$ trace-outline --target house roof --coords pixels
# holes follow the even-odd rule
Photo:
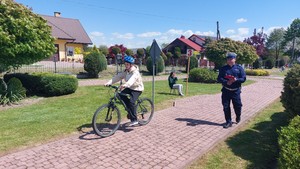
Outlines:
[[[176,38],[179,40],[184,43],[188,46],[192,48],[193,50],[197,51],[201,51],[202,47],[195,43],[189,39],[187,39],[183,36],[179,37],[181,38]]]
[[[48,25],[51,26],[52,30],[52,36],[58,39],[70,40],[73,43],[89,44],[93,44],[91,40],[87,34],[83,27],[78,19],[65,18],[61,17],[50,16],[44,15],[39,15],[42,17],[46,20],[47,20]]]
[[[198,35],[194,34],[192,35],[187,39],[189,39],[201,46],[203,46],[204,42],[205,44],[205,39],[209,38],[213,40],[213,41],[218,39],[217,38],[217,37],[210,36]]]

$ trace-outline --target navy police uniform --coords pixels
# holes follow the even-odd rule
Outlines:
[[[230,101],[232,100],[234,110],[236,115],[236,118],[237,124],[240,120],[242,104],[240,95],[241,91],[241,84],[246,81],[246,75],[244,69],[240,65],[234,64],[233,66],[227,65],[223,66],[219,71],[218,80],[218,82],[222,83],[222,101],[223,109],[225,116],[227,127],[224,126],[224,128],[230,127],[232,123],[231,114]],[[232,53],[227,54],[227,59],[232,58],[236,58],[236,54]],[[235,79],[237,80],[230,85],[227,84],[227,83],[230,77]]]

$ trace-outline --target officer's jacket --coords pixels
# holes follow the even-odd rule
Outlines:
[[[246,80],[246,75],[244,69],[239,65],[236,64],[232,66],[232,67],[228,65],[223,66],[219,71],[218,80],[219,83],[222,83],[223,87],[233,89],[239,88],[241,87],[241,83],[244,83]],[[225,78],[229,75],[230,75],[237,79],[236,80],[236,81],[230,85],[227,85],[227,81],[230,79]]]

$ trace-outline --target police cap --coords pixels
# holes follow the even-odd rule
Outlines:
[[[232,52],[228,52],[226,56],[227,59],[235,59],[237,55],[236,53]]]

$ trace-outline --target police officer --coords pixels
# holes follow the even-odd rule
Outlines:
[[[236,64],[236,57],[237,57],[236,53],[230,52],[226,55],[227,63],[228,64],[224,66],[219,70],[218,81],[218,82],[222,83],[222,97],[221,95],[222,101],[223,109],[225,116],[226,124],[222,127],[227,128],[232,126],[231,111],[230,105],[230,101],[232,101],[234,110],[236,115],[236,123],[239,123],[241,119],[241,112],[242,104],[240,95],[241,91],[241,83],[244,83],[246,80],[246,75],[244,70],[241,66]]]

